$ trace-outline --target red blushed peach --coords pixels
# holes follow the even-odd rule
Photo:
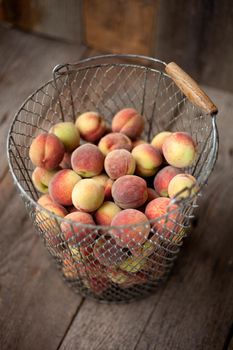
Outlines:
[[[151,142],[151,145],[158,149],[161,153],[162,155],[162,147],[164,142],[166,138],[172,134],[173,133],[166,131],[162,131],[164,132],[161,132],[154,136]]]
[[[119,178],[113,183],[112,190],[112,196],[116,204],[120,207],[124,209],[133,208],[137,208],[143,205],[146,201],[148,197],[147,184],[145,180],[137,176],[133,175],[126,175]]]
[[[60,164],[58,165],[63,169],[71,169],[71,153],[67,153],[67,151],[64,155],[64,156]]]
[[[153,229],[157,231],[159,234],[164,235],[164,237],[169,239],[178,233],[180,229],[179,225],[180,221],[180,217],[178,209],[180,208],[175,204],[171,204],[171,199],[163,197],[159,197],[151,201],[146,207],[145,214],[149,220],[153,220]]]
[[[98,147],[92,144],[84,144],[76,149],[72,154],[71,160],[72,168],[77,174],[83,177],[92,177],[98,175],[102,172],[104,164],[104,157],[100,150],[99,151]]]
[[[147,144],[142,144],[135,147],[132,151],[132,155],[134,158],[136,162],[136,173],[141,176],[146,177],[153,176],[157,172],[158,168],[162,163],[162,157],[160,153],[156,148],[151,145]]]
[[[98,225],[105,225],[103,226],[111,225],[112,220],[116,214],[120,212],[121,210],[115,203],[110,201],[105,201],[101,206],[95,213],[94,218],[95,216],[95,220]]]
[[[62,143],[55,135],[43,133],[37,136],[33,141],[30,147],[29,152],[29,156],[33,164],[36,166],[44,168],[47,170],[52,170],[58,167],[59,163],[62,161],[65,151],[64,147]]]
[[[139,137],[143,131],[144,127],[144,119],[135,109],[131,108],[127,108],[120,110],[114,117],[112,121],[112,128],[113,132],[120,132],[126,135],[132,139],[135,139]]]
[[[50,215],[50,214],[43,210],[42,210],[37,209],[36,214],[35,221],[37,225],[44,234],[49,233],[55,234],[55,233],[59,234],[59,226],[57,220]],[[47,209],[47,210],[56,215],[63,218],[67,213],[66,209],[60,205],[54,202],[50,202],[52,203],[43,204],[43,208]]]
[[[102,174],[92,177],[93,180],[97,181],[97,183],[98,183],[104,187],[104,190],[105,200],[109,200],[112,199],[111,188],[112,190],[113,180],[109,178],[106,174]]]
[[[95,237],[96,237],[96,232],[95,234],[94,229],[87,227],[84,226],[87,225],[95,225],[94,221],[91,215],[87,213],[81,212],[74,212],[65,216],[65,219],[73,221],[73,223],[69,223],[64,221],[61,224],[61,229],[63,233],[65,240],[69,245],[70,246],[74,246],[80,243],[83,247],[84,246],[88,245],[93,242]]]
[[[120,246],[118,246],[114,238],[105,236],[101,236],[95,243],[93,250],[95,256],[101,264],[105,266],[116,265],[116,266],[123,262],[128,256],[127,252],[124,252]]]
[[[177,132],[173,133],[165,139],[162,149],[164,157],[169,164],[175,167],[182,168],[190,166],[194,163],[197,154],[196,147],[195,143],[190,134],[183,132]]]
[[[138,146],[139,145],[143,144],[147,144],[147,142],[145,140],[139,139],[132,142],[132,149]]]
[[[102,204],[104,200],[104,187],[98,184],[95,180],[89,179],[83,179],[78,182],[75,186],[72,193],[72,197],[73,205],[78,209],[82,211],[88,212],[92,212],[98,209]]]
[[[32,175],[32,180],[34,185],[37,190],[43,193],[47,193],[48,191],[48,187],[51,180],[55,175],[57,172],[58,171],[54,170],[49,171],[44,168],[36,167],[33,172]]]
[[[95,112],[86,112],[82,114],[76,119],[75,127],[76,126],[80,133],[81,137],[85,140],[89,142],[95,142],[99,140],[104,134],[106,130],[106,124],[102,116],[99,114]]]
[[[133,209],[127,209],[118,213],[113,219],[111,225],[115,227],[111,230],[111,234],[115,239],[118,245],[122,247],[134,248],[136,246],[145,242],[149,234],[150,230],[150,225],[146,216],[141,212],[137,210]],[[127,226],[123,228],[118,226],[123,226],[125,225]]]
[[[57,173],[52,179],[49,184],[49,193],[52,199],[59,204],[67,206],[72,205],[72,193],[73,189],[77,182],[81,180],[81,177],[74,172],[73,170],[68,169],[64,169],[57,172]]]
[[[71,152],[79,146],[80,141],[80,137],[78,129],[75,127],[74,123],[70,122],[61,122],[56,124],[51,128],[49,132],[57,136],[63,144],[65,148],[66,152]]]
[[[109,133],[102,138],[99,143],[98,146],[100,150],[105,156],[110,152],[117,149],[125,149],[129,151],[131,151],[132,147],[132,143],[130,139],[125,135],[120,133]]]
[[[148,196],[147,202],[149,202],[156,198],[160,197],[159,196],[156,191],[152,188],[147,188]]]
[[[166,166],[157,173],[154,179],[154,188],[160,197],[168,197],[168,187],[170,182],[176,175],[181,173],[180,169],[176,168],[172,166]]]
[[[194,196],[197,193],[198,189],[198,185],[196,180],[192,175],[188,174],[179,174],[172,178],[172,179],[169,184],[168,189],[168,193],[170,198],[171,198],[175,197],[180,199]]]
[[[43,207],[48,204],[53,203],[53,201],[51,197],[47,194],[45,194],[41,196],[37,201],[37,203],[41,205]]]
[[[104,167],[106,172],[110,178],[114,180],[122,176],[127,175],[131,175],[134,173],[135,169],[135,161],[132,155],[129,151],[122,149],[118,149],[120,150],[115,150],[110,152],[106,157],[104,163]]]

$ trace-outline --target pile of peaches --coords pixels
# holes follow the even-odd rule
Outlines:
[[[126,288],[137,283],[145,283],[147,279],[145,271],[152,270],[149,257],[153,257],[160,235],[173,242],[182,238],[182,229],[178,219],[178,204],[171,200],[175,197],[179,199],[194,195],[198,190],[197,180],[185,170],[192,165],[197,157],[197,146],[191,135],[183,131],[175,132],[164,131],[154,135],[150,143],[140,138],[144,130],[144,118],[134,108],[126,108],[121,110],[113,117],[111,129],[101,115],[95,112],[86,112],[78,116],[75,123],[69,122],[61,122],[53,126],[48,133],[39,134],[31,144],[29,152],[30,159],[35,168],[32,174],[32,180],[35,187],[42,194],[38,201],[41,206],[55,214],[70,221],[62,221],[60,229],[64,241],[68,244],[70,255],[63,253],[63,272],[67,278],[74,279],[88,275],[85,285],[96,293],[104,291],[111,282]],[[59,239],[54,236],[52,242],[59,243]],[[95,230],[95,225],[101,225],[101,228]],[[169,216],[164,215],[169,211]]]

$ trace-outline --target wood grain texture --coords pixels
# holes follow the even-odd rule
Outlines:
[[[166,65],[165,70],[167,74],[169,74],[175,83],[189,100],[195,105],[201,108],[204,112],[212,115],[217,113],[218,111],[217,107],[214,104],[210,99],[194,80],[175,63],[174,62],[170,62],[170,63]]]
[[[233,289],[233,255],[232,251],[233,241],[233,221],[232,217],[233,207],[233,197],[228,195],[233,192],[233,172],[232,168],[233,158],[233,146],[232,129],[228,127],[231,122],[230,112],[233,107],[232,95],[212,89],[206,89],[207,93],[215,100],[219,107],[221,117],[218,121],[221,144],[220,142],[219,158],[215,170],[210,179],[208,187],[206,188],[194,221],[192,233],[185,243],[168,283],[159,289],[155,295],[147,299],[127,305],[100,305],[86,299],[64,339],[61,349],[71,350],[79,348],[83,350],[105,349],[110,350],[120,349],[125,350],[137,349],[176,350],[181,349],[200,350],[204,349],[211,350],[227,349],[232,337],[233,303],[232,297]]]

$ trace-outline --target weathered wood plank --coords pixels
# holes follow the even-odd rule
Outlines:
[[[230,344],[229,333],[233,317],[233,303],[232,299],[233,285],[232,273],[233,265],[232,247],[233,243],[233,221],[232,217],[233,205],[233,197],[228,195],[233,192],[232,151],[233,144],[232,131],[228,126],[232,123],[230,112],[233,108],[232,95],[207,88],[207,92],[213,99],[219,107],[220,113],[218,122],[221,142],[218,163],[202,199],[194,222],[195,228],[192,235],[187,239],[168,283],[159,290],[157,294],[142,301],[127,305],[100,305],[86,299],[83,304],[63,342],[61,349],[104,349],[108,350],[153,349],[159,350],[170,349],[223,349],[227,337]]]

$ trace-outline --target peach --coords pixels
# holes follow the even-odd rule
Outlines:
[[[72,193],[72,197],[73,205],[78,209],[82,211],[88,212],[92,212],[98,209],[102,204],[104,200],[104,187],[98,184],[95,180],[89,179],[82,179],[77,183],[73,189]]]
[[[41,205],[43,207],[48,204],[53,203],[53,201],[51,197],[49,196],[51,195],[45,194],[41,196],[37,201],[37,203]]]
[[[159,196],[156,191],[152,188],[147,188],[148,196],[147,202],[149,202],[156,198],[160,197]]]
[[[133,175],[126,175],[119,178],[113,183],[112,190],[112,196],[116,204],[120,207],[124,209],[131,208],[137,208],[143,205],[146,201],[148,197],[147,184],[145,180],[137,176]]]
[[[81,178],[77,173],[72,170],[68,169],[65,169],[58,171],[54,177],[52,179],[49,184],[49,193],[52,199],[59,204],[67,206],[72,205],[72,192],[74,187],[77,182],[81,180]]]
[[[141,273],[139,273],[131,274],[119,269],[117,269],[110,267],[106,272],[107,275],[113,283],[120,285],[120,287],[127,288],[132,286],[136,284],[141,284],[146,282],[147,280],[146,276]]]
[[[44,232],[42,233],[51,232],[55,234],[56,231],[59,235],[59,227],[56,219],[51,216],[46,212],[43,210],[37,210],[36,212],[36,216],[35,220],[38,227]],[[58,216],[64,218],[67,213],[66,209],[62,206],[54,202],[50,202],[52,203],[43,204],[43,208]]]
[[[154,136],[151,142],[151,145],[158,149],[161,153],[162,155],[162,147],[164,142],[166,138],[172,134],[173,133],[166,131],[164,131],[159,133]]]
[[[84,144],[76,149],[72,154],[71,160],[72,168],[77,174],[83,177],[92,177],[96,175],[98,175],[102,172],[104,163],[104,157],[100,150],[99,151],[98,147],[93,144]]]
[[[139,139],[132,142],[132,148],[134,148],[139,145],[143,144],[147,144],[147,142],[146,141],[142,139]]]
[[[47,193],[48,191],[48,187],[51,180],[55,175],[58,172],[55,170],[50,170],[50,171],[40,167],[36,167],[33,172],[32,175],[32,181],[34,185],[37,190],[43,193]]]
[[[181,168],[190,166],[194,163],[197,154],[196,147],[195,143],[190,134],[183,132],[176,132],[173,133],[165,139],[162,148],[163,154],[167,162],[171,165],[175,167]]]
[[[111,225],[112,220],[117,213],[121,211],[121,210],[115,203],[110,201],[105,201],[98,209],[95,213],[95,217],[94,215],[95,220],[98,225],[105,225],[103,226]]]
[[[147,264],[147,258],[145,258],[141,256],[135,257],[137,256],[131,256],[129,257],[119,265],[119,268],[124,271],[131,273],[135,273],[145,268]]]
[[[62,269],[63,275],[69,280],[74,280],[78,278],[79,278],[78,270],[76,265],[73,261],[73,259],[68,256],[63,260]]]
[[[104,167],[106,172],[110,178],[114,180],[124,175],[131,175],[134,173],[135,169],[135,161],[131,153],[128,151],[124,149],[118,149],[108,153],[105,159],[104,163]]]
[[[133,209],[127,209],[118,213],[113,219],[111,225],[116,227],[111,230],[111,234],[115,239],[118,245],[122,247],[134,248],[136,246],[141,244],[145,242],[150,232],[150,225],[148,220],[146,216],[141,212],[137,210]],[[118,227],[126,225],[125,227]]]
[[[120,132],[126,135],[132,139],[135,139],[139,137],[143,131],[144,127],[144,119],[135,109],[131,108],[127,108],[120,110],[114,117],[112,121],[112,128],[113,132]]]
[[[132,147],[132,143],[130,139],[125,135],[120,133],[110,133],[106,135],[99,141],[99,142],[98,146],[100,150],[105,156],[110,152],[117,149],[125,149],[129,151],[131,151]]]
[[[106,130],[107,127],[105,122],[101,115],[96,112],[92,112],[91,111],[81,114],[76,120],[75,125],[79,131],[82,138],[87,141],[90,142],[95,142],[99,140],[104,134]]]
[[[157,172],[158,168],[162,163],[162,157],[160,153],[156,148],[151,145],[147,144],[143,144],[136,146],[132,151],[132,155],[134,158],[136,162],[136,173],[141,176],[146,177],[153,176]]]
[[[123,261],[128,257],[127,252],[124,252],[120,246],[118,246],[114,238],[105,236],[101,236],[95,243],[93,250],[93,252],[95,256],[101,264],[105,266],[116,265],[120,264]]]
[[[36,166],[44,168],[47,170],[52,170],[58,167],[59,163],[62,161],[65,151],[64,147],[61,141],[55,135],[51,134],[44,133],[37,136],[32,142],[29,151],[29,156],[33,164]]]
[[[95,225],[94,221],[91,215],[87,213],[81,212],[73,212],[65,216],[65,219],[70,220],[74,223],[70,223],[63,221],[61,224],[61,229],[63,233],[65,239],[69,246],[74,246],[80,243],[81,243],[82,246],[86,246],[93,242],[95,237],[96,237],[96,233],[94,232],[94,228],[88,227],[85,226],[88,225]]]
[[[180,218],[178,209],[179,209],[178,205],[172,204],[170,198],[160,197],[150,201],[146,208],[145,214],[149,220],[153,220],[153,229],[157,231],[159,235],[163,235],[167,238],[171,238],[175,234],[177,234],[180,228],[179,225]]]
[[[97,183],[98,183],[104,187],[104,190],[105,200],[109,200],[112,199],[111,188],[112,190],[113,180],[109,178],[106,174],[102,174],[92,177],[93,180],[97,181]]]
[[[66,152],[71,152],[79,146],[80,141],[80,137],[78,129],[75,127],[74,123],[70,122],[62,122],[55,124],[49,131],[49,133],[51,133],[57,136],[63,144],[65,148]]]
[[[58,165],[63,169],[71,169],[71,153],[66,152],[64,155],[64,156],[60,164]]]
[[[52,203],[45,204],[43,207],[48,210],[54,214],[57,214],[55,215],[62,217],[66,217],[64,216],[68,214],[67,213],[66,209],[63,206],[58,204],[54,202],[50,202]],[[47,217],[47,212],[46,215]]]
[[[175,197],[180,199],[194,196],[197,193],[198,189],[198,185],[196,180],[192,175],[188,174],[179,174],[172,178],[172,179],[169,184],[168,189],[168,193],[170,198],[171,198]]]
[[[154,188],[157,193],[158,193],[159,197],[168,197],[168,187],[170,182],[176,175],[181,173],[180,169],[176,168],[172,166],[166,166],[157,173],[154,179]]]

